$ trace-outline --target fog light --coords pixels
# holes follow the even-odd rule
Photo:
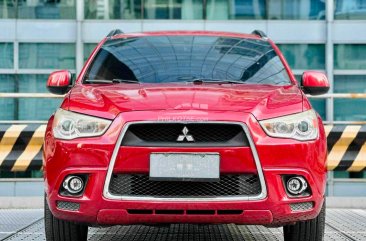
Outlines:
[[[307,189],[308,185],[306,181],[303,177],[299,176],[294,176],[296,177],[292,177],[287,180],[287,189],[289,193],[294,195],[298,195],[305,191]]]
[[[63,185],[64,189],[66,189],[69,193],[74,194],[76,194],[82,191],[84,187],[84,182],[81,177],[75,176],[69,176],[64,180]]]

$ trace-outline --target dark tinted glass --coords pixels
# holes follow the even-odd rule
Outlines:
[[[142,0],[102,0],[104,1],[96,0],[84,0],[84,13],[85,19],[102,19],[106,20],[111,19],[141,19],[141,10]]]
[[[266,1],[264,0],[251,1],[245,0],[247,1],[239,0],[229,0],[225,1],[219,0],[207,0],[207,4],[206,8],[207,14],[207,19],[212,20],[216,20],[239,19],[265,19],[266,7]]]
[[[0,115],[0,120],[47,120],[50,116],[60,105],[62,98],[0,98],[0,104],[1,108]],[[0,74],[0,92],[11,93],[44,93],[48,92],[45,84],[49,75],[41,74]]]
[[[325,0],[206,0],[206,4],[205,9],[207,13],[207,20],[248,19],[253,19],[257,20],[261,19],[276,20],[325,20]],[[366,0],[354,0],[357,1],[366,1]],[[342,0],[349,2],[352,0]],[[363,15],[359,13],[356,15]]]
[[[310,99],[311,104],[314,109],[316,110],[323,120],[326,120],[326,100],[324,99]]]
[[[347,20],[362,20],[366,19],[366,0],[335,0],[335,2],[334,19]]]
[[[366,67],[366,58],[365,60],[366,52],[366,44],[335,44],[334,47],[334,65],[335,69],[365,69]]]
[[[334,119],[338,121],[366,121],[365,108],[366,103],[366,99],[343,99],[334,99]],[[366,93],[366,75],[334,75],[334,93]]]
[[[90,56],[97,45],[97,43],[84,43],[84,63],[86,62],[89,57]]]
[[[257,39],[249,39],[203,36],[152,36],[124,39],[119,39],[108,41],[101,49],[90,67],[85,79],[92,80],[101,80],[124,79],[135,80],[152,83],[170,82],[189,81],[195,79],[232,80],[241,81],[247,83],[281,85],[285,85],[290,83],[287,73],[282,63],[270,44],[266,41]]]
[[[297,20],[325,20],[325,0],[268,0],[264,2],[268,3],[267,4],[267,19],[274,20],[283,20],[288,19],[288,20],[292,19]]]
[[[278,46],[288,62],[292,69],[296,69],[301,70],[310,69],[325,70],[325,44],[278,44]]]
[[[18,0],[16,1],[6,1],[9,2],[18,2],[17,10],[18,18],[25,19],[76,19],[76,1],[72,0],[31,0],[33,1],[27,0]]]
[[[13,44],[14,43],[0,43],[0,68],[4,68],[7,69],[13,68],[14,57]]]
[[[16,16],[15,11],[16,13],[16,1],[2,0],[0,0],[0,19],[2,19],[15,18]]]
[[[75,44],[71,43],[19,43],[19,67],[23,69],[75,69],[76,62],[75,51]]]
[[[168,0],[170,1],[162,0],[144,0],[144,19],[203,19],[203,0]]]

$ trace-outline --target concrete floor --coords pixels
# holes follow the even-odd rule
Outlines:
[[[105,241],[110,240],[128,241],[143,240],[170,241],[177,240],[195,240],[199,241],[208,240],[212,241],[221,240],[243,240],[247,241],[262,240],[282,240],[282,228],[267,228],[260,226],[222,225],[196,225],[175,224],[161,227],[135,225],[137,226],[117,226],[106,228],[89,228],[89,240],[101,240]],[[43,213],[43,209],[14,209],[8,210],[4,209],[0,211],[0,240],[15,241],[25,240],[30,241],[45,240],[44,230]],[[366,209],[327,209],[325,241],[353,240],[366,240]]]

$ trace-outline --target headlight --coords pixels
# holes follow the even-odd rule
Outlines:
[[[267,134],[268,135],[273,137],[290,138],[303,141],[306,140],[312,140],[318,138],[318,123],[316,114],[314,110],[309,110],[304,112],[296,114],[281,117],[260,121],[261,125]]]
[[[60,139],[64,139],[69,140],[74,139],[80,137],[88,137],[99,136],[103,134],[108,128],[111,123],[110,120],[103,119],[95,117],[79,114],[61,109],[58,109],[55,114],[54,118],[53,127],[53,133],[55,138]]]

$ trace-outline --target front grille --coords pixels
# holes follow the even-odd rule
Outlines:
[[[306,211],[312,209],[314,205],[313,202],[305,202],[301,203],[294,203],[290,204],[291,211]]]
[[[136,124],[131,124],[125,134],[122,144],[124,146],[248,146],[248,141],[241,125],[236,124],[216,123],[190,123],[186,124],[180,123],[138,123]],[[180,135],[183,140],[178,141]],[[186,127],[186,132],[184,135],[183,131]]]
[[[221,175],[219,182],[191,182],[155,181],[149,180],[149,175],[135,174],[113,174],[111,180],[109,188],[109,192],[114,195],[119,196],[149,197],[160,198],[201,198],[224,197],[247,196],[256,195],[260,194],[261,190],[260,182],[258,176],[253,174],[229,175]]]
[[[58,201],[57,204],[57,208],[62,210],[77,211],[80,209],[80,204],[78,203],[72,202]]]

